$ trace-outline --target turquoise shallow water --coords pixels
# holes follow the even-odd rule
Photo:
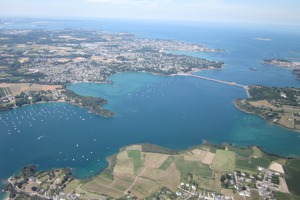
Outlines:
[[[4,179],[16,172],[22,167],[31,163],[39,165],[40,169],[48,169],[58,167],[72,167],[76,176],[83,177],[97,173],[107,165],[105,158],[117,152],[121,146],[136,143],[149,142],[167,147],[179,149],[199,144],[204,140],[216,143],[228,142],[239,146],[258,145],[269,152],[287,156],[300,156],[300,139],[299,134],[267,123],[257,116],[243,113],[236,109],[232,103],[233,99],[246,96],[244,91],[239,88],[189,77],[170,77],[156,76],[146,73],[123,73],[114,75],[110,78],[114,84],[103,84],[81,83],[68,85],[68,88],[80,94],[103,97],[110,101],[105,107],[112,110],[117,114],[115,118],[108,119],[89,113],[84,109],[64,103],[54,103],[33,105],[0,114],[0,153],[0,179]],[[297,31],[258,27],[254,28],[225,26],[215,26],[195,24],[190,25],[182,24],[169,24],[165,26],[153,23],[125,22],[123,24],[98,22],[82,22],[74,24],[59,23],[49,28],[74,27],[91,27],[98,29],[133,32],[140,37],[170,39],[182,41],[203,43],[216,48],[223,48],[227,51],[223,53],[197,53],[175,52],[188,55],[202,57],[212,60],[220,60],[226,63],[223,70],[202,71],[197,74],[222,80],[235,81],[242,84],[261,84],[275,86],[300,86],[299,82],[289,70],[263,64],[261,61],[266,58],[287,58],[298,62],[300,58],[300,37]],[[273,38],[270,42],[254,40],[258,37]],[[257,67],[257,71],[249,70],[249,67]]]
[[[216,143],[228,142],[243,146],[256,144],[261,146],[267,151],[283,155],[298,155],[300,138],[298,134],[275,126],[271,126],[258,117],[242,113],[233,106],[232,100],[237,97],[246,97],[242,89],[198,79],[183,77],[162,77],[144,73],[127,73],[114,75],[111,79],[114,81],[114,85],[92,84],[81,83],[68,86],[69,88],[81,94],[97,96],[106,96],[112,102],[107,105],[117,114],[115,118],[107,119],[90,113],[86,110],[66,103],[53,103],[32,105],[1,114],[1,120],[0,151],[6,156],[1,158],[1,174],[11,175],[19,168],[29,163],[34,163],[39,165],[41,169],[47,169],[55,167],[72,167],[76,175],[81,177],[93,175],[106,166],[105,157],[117,152],[120,147],[130,144],[148,142],[172,148],[180,149],[199,144],[204,140]],[[132,83],[136,87],[121,87],[127,85]]]

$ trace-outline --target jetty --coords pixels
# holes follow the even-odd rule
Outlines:
[[[197,78],[206,80],[220,83],[229,85],[243,88],[244,89],[246,93],[248,98],[252,97],[251,96],[249,92],[249,86],[236,83],[237,82],[231,82],[215,79],[202,76],[190,74],[177,74],[177,76],[185,76]]]

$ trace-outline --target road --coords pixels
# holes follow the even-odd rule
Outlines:
[[[244,89],[246,92],[248,98],[252,97],[251,96],[249,92],[249,86],[245,85],[242,85],[235,82],[231,82],[215,79],[201,76],[189,74],[177,74],[177,76],[184,76],[197,78],[206,80],[220,83],[229,85],[234,86],[240,87]]]

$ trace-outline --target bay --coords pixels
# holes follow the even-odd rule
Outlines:
[[[269,124],[258,116],[246,114],[236,109],[232,103],[233,99],[246,97],[245,92],[239,88],[189,77],[172,77],[158,76],[146,73],[124,73],[111,76],[112,84],[76,83],[67,87],[80,94],[107,98],[109,102],[105,107],[117,113],[114,118],[105,118],[90,113],[86,110],[66,103],[57,103],[41,104],[26,106],[12,111],[0,113],[0,179],[5,179],[16,172],[22,167],[30,163],[37,164],[40,169],[49,169],[59,167],[72,167],[75,175],[79,177],[93,176],[107,166],[106,157],[115,153],[124,145],[147,142],[171,148],[180,149],[199,144],[204,140],[220,144],[226,142],[241,146],[258,145],[268,152],[286,156],[300,156],[300,140],[299,133]],[[300,61],[300,38],[299,29],[293,27],[247,26],[234,25],[230,24],[218,26],[214,24],[191,24],[164,22],[151,22],[127,21],[123,22],[115,21],[53,21],[43,28],[53,29],[66,28],[82,28],[135,33],[138,37],[168,39],[187,42],[207,44],[211,48],[222,48],[226,51],[222,53],[184,52],[171,52],[215,60],[224,61],[226,64],[222,70],[215,70],[196,72],[200,75],[247,85],[259,84],[271,86],[287,86],[300,87],[299,83],[290,70],[261,63],[263,59],[274,58],[285,58],[294,61]],[[27,27],[19,23],[6,28],[36,28],[25,23]],[[254,38],[271,38],[271,41],[261,41]],[[258,70],[249,70],[254,67]]]

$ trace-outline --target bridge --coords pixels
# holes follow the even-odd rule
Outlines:
[[[251,96],[249,92],[249,86],[245,85],[242,85],[235,82],[229,82],[221,80],[205,77],[196,75],[188,74],[177,74],[177,76],[185,76],[197,78],[206,80],[220,83],[229,85],[243,88],[245,90],[248,97],[249,99]]]

